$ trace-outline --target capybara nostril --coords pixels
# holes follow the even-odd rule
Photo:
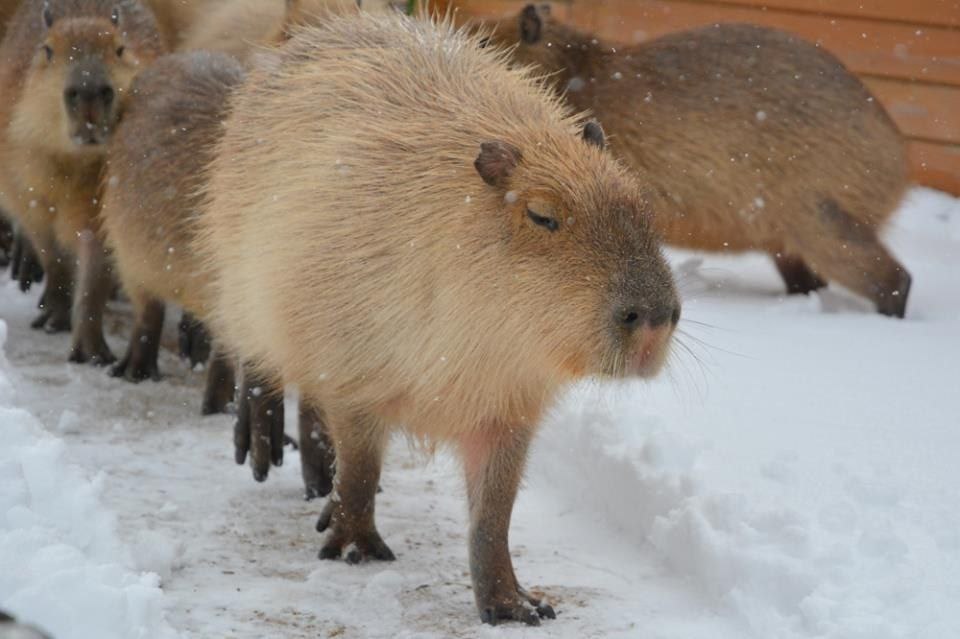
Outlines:
[[[75,87],[68,87],[64,92],[64,99],[67,107],[72,109],[76,107],[78,103],[79,99],[80,91]]]
[[[115,95],[114,90],[112,86],[107,85],[99,88],[99,98],[102,103],[106,106],[111,105],[114,99]]]
[[[657,308],[649,314],[649,325],[653,328],[657,328],[665,325],[669,322],[670,324],[675,326],[678,322],[680,317],[680,307],[679,303],[674,303],[661,306]]]
[[[630,307],[622,308],[617,310],[615,317],[618,326],[628,331],[632,331],[644,324],[648,316],[636,307]]]

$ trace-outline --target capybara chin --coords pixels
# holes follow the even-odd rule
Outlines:
[[[0,202],[28,235],[47,275],[42,312],[33,325],[50,331],[65,330],[73,323],[72,361],[90,361],[101,365],[113,359],[102,336],[100,299],[110,294],[110,282],[102,249],[97,239],[95,216],[106,143],[121,113],[132,76],[163,51],[152,15],[137,0],[24,0],[9,25],[0,50],[0,154]],[[71,323],[73,262],[90,263],[88,271],[96,274],[96,281],[83,283],[89,295],[78,296]]]
[[[636,178],[604,151],[601,127],[574,118],[526,71],[509,69],[504,55],[481,49],[478,40],[443,24],[400,16],[359,14],[298,31],[270,64],[254,68],[233,94],[224,133],[210,168],[197,250],[214,270],[213,331],[230,349],[268,376],[296,385],[308,402],[321,407],[337,451],[337,494],[328,503],[317,527],[328,531],[320,558],[393,559],[374,523],[374,502],[387,435],[396,423],[417,436],[455,445],[464,461],[470,510],[470,564],[479,615],[488,623],[512,619],[534,624],[554,611],[519,587],[506,543],[510,517],[530,441],[546,407],[567,384],[590,375],[625,377],[654,374],[663,361],[680,309],[672,278],[649,220],[651,213]]]
[[[877,234],[895,210],[908,183],[904,144],[891,119],[862,83],[828,52],[795,36],[768,28],[726,23],[674,34],[632,46],[615,46],[555,21],[543,7],[529,5],[515,18],[499,22],[489,40],[510,47],[513,60],[550,72],[556,90],[576,109],[591,111],[611,135],[611,151],[647,176],[660,197],[654,224],[669,245],[712,251],[759,250],[771,254],[790,292],[806,293],[832,280],[871,300],[881,314],[903,317],[911,278],[881,243]]]

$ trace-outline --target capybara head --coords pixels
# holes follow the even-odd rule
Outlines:
[[[35,18],[41,25],[42,40],[29,67],[23,99],[38,121],[43,121],[56,146],[69,150],[101,150],[111,134],[118,120],[122,101],[141,62],[136,43],[127,43],[125,36],[123,3],[119,2],[104,16],[58,16],[56,9],[46,2]]]
[[[604,151],[604,134],[598,123],[588,122],[583,129],[580,153],[566,157],[543,147],[525,154],[506,140],[490,140],[482,144],[474,165],[482,180],[492,188],[507,219],[504,226],[513,278],[522,287],[516,299],[535,299],[540,310],[528,319],[536,325],[528,328],[553,349],[554,365],[575,377],[593,374],[616,377],[653,375],[660,369],[681,310],[672,277],[651,224],[649,206],[636,182]]]
[[[571,61],[583,56],[582,46],[592,46],[581,42],[584,37],[572,28],[556,20],[552,15],[549,4],[528,4],[517,15],[492,24],[492,29],[481,27],[486,34],[480,41],[482,46],[515,47],[510,55],[513,62],[520,65],[535,65],[541,72],[562,73],[572,66]],[[565,82],[568,78],[557,78]]]

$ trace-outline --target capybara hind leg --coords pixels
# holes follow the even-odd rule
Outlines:
[[[829,280],[834,280],[853,291],[870,299],[882,315],[904,317],[911,281],[911,277],[904,267],[894,259],[880,242],[874,227],[862,222],[830,199],[819,203],[817,214],[822,225],[822,237],[809,237],[805,243],[811,250],[810,255],[805,254],[815,265],[816,270]]]
[[[39,235],[31,235],[30,240],[36,253],[42,264],[47,282],[41,299],[40,314],[30,323],[33,329],[42,329],[49,333],[65,332],[70,330],[71,325],[73,278],[72,259],[61,250],[54,240],[51,233],[43,233]]]
[[[525,464],[531,433],[527,427],[519,426],[464,436],[460,443],[465,469],[470,515],[469,555],[474,594],[481,621],[493,625],[505,620],[517,620],[529,625],[539,625],[541,618],[555,618],[555,613],[550,606],[531,596],[519,585],[514,572],[508,546],[508,534],[513,507]]]
[[[189,359],[192,368],[201,363],[207,362],[211,357],[211,338],[203,323],[185,310],[178,325],[178,336],[179,354],[182,359]]]
[[[786,286],[788,294],[806,294],[826,286],[826,282],[819,278],[804,262],[799,256],[783,254],[778,252],[772,255],[776,266]]]
[[[358,415],[334,431],[337,463],[335,489],[317,523],[317,531],[328,532],[319,554],[320,559],[335,559],[342,556],[347,563],[355,564],[365,560],[392,560],[396,557],[382,539],[375,525],[375,498],[380,476],[387,431],[383,424],[371,416]]]
[[[335,451],[328,429],[326,417],[321,408],[301,398],[299,410],[299,449],[301,460],[302,473],[305,489],[305,496],[307,500],[328,495],[332,489],[334,474]]]
[[[235,401],[236,387],[234,359],[219,349],[214,348],[209,360],[202,407],[202,415],[209,415],[228,412],[230,404]]]
[[[284,411],[282,386],[278,387],[267,380],[250,367],[245,365],[242,370],[242,377],[238,401],[238,412],[234,433],[235,457],[237,464],[243,464],[249,452],[254,480],[262,482],[267,478],[271,462],[277,466],[282,465],[284,437]]]
[[[135,383],[147,379],[159,380],[161,376],[159,371],[158,358],[165,311],[165,304],[156,298],[143,301],[135,301],[136,314],[134,326],[126,353],[122,360],[110,370],[112,375]]]
[[[78,363],[91,363],[100,367],[116,361],[105,340],[103,332],[103,314],[113,286],[104,246],[92,230],[83,230],[78,236],[78,263],[72,313],[73,341],[68,360]]]

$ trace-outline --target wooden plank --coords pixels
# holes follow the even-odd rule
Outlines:
[[[824,16],[831,16],[878,19],[903,22],[908,24],[953,27],[960,27],[960,1],[955,0],[859,0],[716,0],[716,4],[724,4],[759,7],[769,10],[776,9],[818,14]],[[712,0],[704,0],[709,4]]]
[[[904,134],[910,137],[960,144],[960,88],[926,85],[879,78],[863,78],[866,84],[888,111]]]
[[[639,42],[675,31],[722,22],[746,22],[788,30],[823,46],[838,55],[853,71],[875,75],[960,85],[960,33],[951,29],[927,27],[917,28],[895,23],[846,18],[827,19],[817,16],[768,11],[757,8],[713,5],[687,0],[607,0],[601,5],[576,1],[572,6],[572,19],[575,24],[619,42]]]
[[[921,141],[911,141],[908,146],[908,150],[912,169],[912,177],[917,183],[960,196],[960,145],[935,144]]]

